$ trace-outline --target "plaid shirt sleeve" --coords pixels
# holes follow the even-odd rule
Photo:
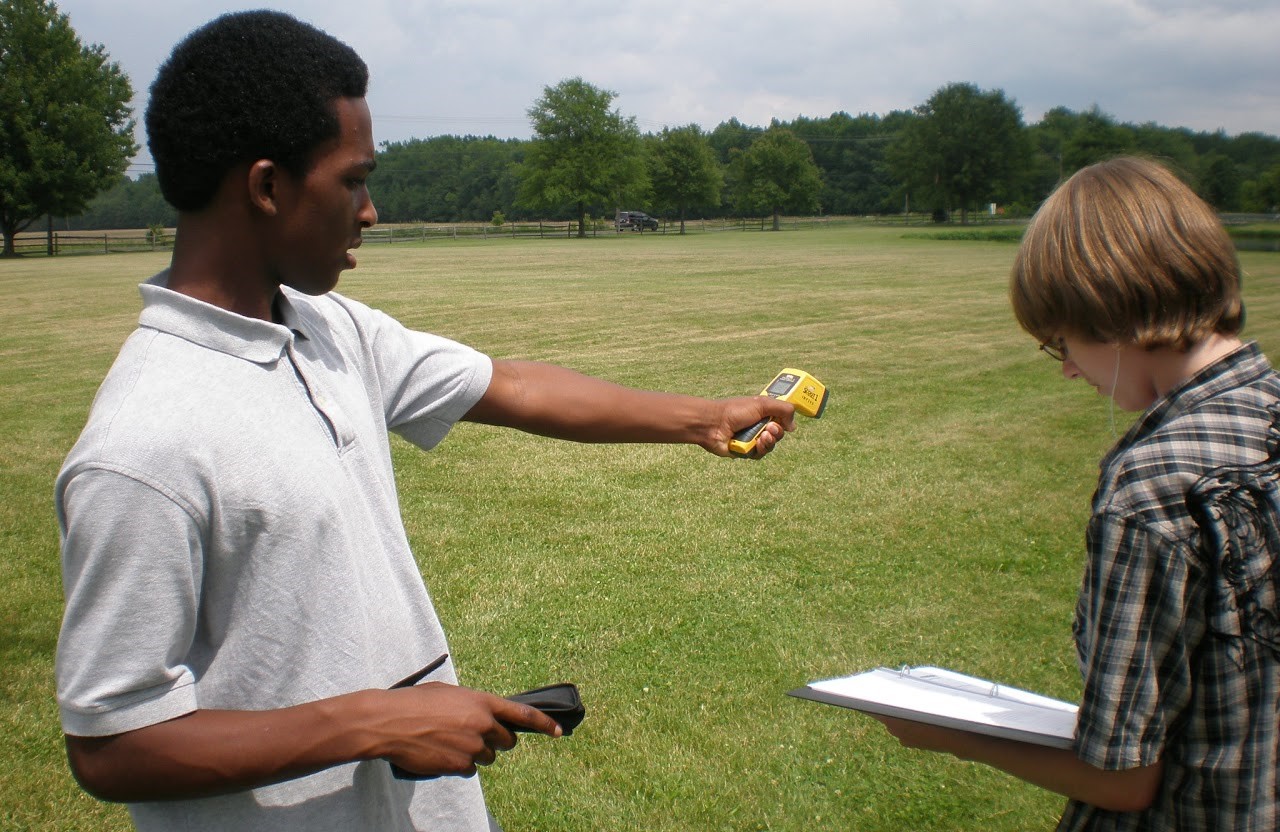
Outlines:
[[[1093,517],[1088,531],[1089,557],[1075,623],[1084,687],[1076,740],[1077,755],[1083,760],[1102,769],[1123,769],[1154,764],[1162,758],[1168,735],[1189,703],[1192,693],[1190,653],[1202,633],[1189,631],[1201,617],[1187,614],[1188,607],[1199,603],[1195,565],[1185,546],[1133,515],[1104,511]]]

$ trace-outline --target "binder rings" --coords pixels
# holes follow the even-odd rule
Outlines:
[[[1071,748],[1078,707],[1070,703],[937,667],[922,666],[897,670],[880,668],[849,676],[815,682],[788,692],[792,696],[861,711],[1058,748]]]

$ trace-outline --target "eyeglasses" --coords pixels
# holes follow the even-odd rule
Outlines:
[[[1055,343],[1040,343],[1039,349],[1054,359],[1060,362],[1064,362],[1068,357],[1066,345],[1060,340]]]

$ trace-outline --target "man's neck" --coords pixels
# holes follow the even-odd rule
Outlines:
[[[279,291],[279,283],[270,279],[262,265],[253,255],[253,247],[247,236],[236,233],[234,226],[209,215],[180,215],[168,283],[169,288],[210,304],[244,316],[273,321],[274,303]]]

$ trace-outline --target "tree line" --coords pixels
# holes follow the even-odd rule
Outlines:
[[[887,215],[911,211],[960,220],[994,202],[1006,216],[1028,216],[1061,179],[1097,160],[1124,153],[1151,155],[1170,163],[1207,202],[1224,212],[1275,213],[1280,210],[1280,138],[1260,133],[1228,134],[1119,121],[1095,108],[1080,113],[1063,107],[1051,110],[1035,125],[1023,125],[1017,106],[999,90],[984,91],[968,84],[952,84],[915,109],[882,115],[837,113],[752,127],[732,118],[708,132],[692,125],[634,137],[602,151],[613,158],[578,159],[584,179],[612,166],[631,167],[611,193],[607,188],[582,203],[570,183],[559,187],[547,180],[555,165],[536,165],[541,140],[449,135],[382,144],[370,183],[382,222],[480,222],[612,216],[614,209],[644,210],[678,222],[684,215],[701,217],[766,216],[775,210],[836,215]],[[176,215],[164,203],[152,174],[122,181],[90,203],[83,215],[59,223],[68,228],[123,228],[173,224]],[[748,165],[784,167],[789,156],[795,171],[771,180]]]
[[[784,214],[883,215],[913,212],[966,222],[970,213],[996,203],[1006,215],[1029,215],[1059,181],[1087,164],[1125,152],[1156,156],[1173,166],[1204,199],[1223,212],[1275,213],[1280,210],[1280,138],[1257,132],[1234,136],[1147,123],[1125,124],[1095,107],[1082,113],[1059,107],[1027,126],[1015,101],[998,89],[985,91],[970,83],[947,84],[917,107],[884,115],[836,113],[756,126],[732,118],[709,131],[692,124],[641,135],[634,119],[613,106],[617,94],[574,77],[547,87],[527,111],[534,133],[528,140],[475,136],[447,136],[383,143],[369,184],[383,223],[576,220],[581,234],[589,217],[612,217],[616,210],[642,210],[682,224],[687,217],[766,217]],[[53,228],[71,230],[173,226],[177,214],[162,200],[155,175],[127,179],[123,172],[134,151],[130,82],[101,46],[84,46],[51,0],[0,0],[0,229],[9,255],[15,233],[47,218]]]

